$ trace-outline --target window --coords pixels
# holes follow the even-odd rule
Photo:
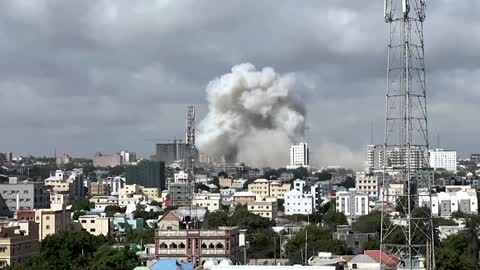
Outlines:
[[[352,268],[354,269],[358,269],[358,268],[357,264],[352,264]]]
[[[224,247],[222,243],[218,243],[216,246],[216,248],[221,249],[225,248]]]
[[[160,248],[164,249],[168,248],[166,244],[163,242],[160,244]]]
[[[184,249],[185,247],[185,245],[182,241],[179,246],[180,248]]]
[[[46,216],[46,220],[50,220],[50,216]]]
[[[90,232],[95,232],[95,228],[90,228]]]
[[[4,253],[7,249],[6,247],[0,247],[0,253]]]
[[[89,221],[91,222],[89,223],[95,223],[95,220],[93,219]]]
[[[81,220],[81,223],[85,223],[84,224],[88,222],[85,220]]]
[[[46,230],[49,230],[50,228],[50,226],[48,225],[46,225]]]
[[[206,249],[207,247],[206,243],[202,243],[202,246],[201,244],[202,249]],[[211,243],[210,245],[212,245]]]

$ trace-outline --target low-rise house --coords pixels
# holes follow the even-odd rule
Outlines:
[[[81,231],[86,231],[93,235],[98,236],[102,235],[107,236],[111,233],[113,225],[112,220],[109,218],[105,216],[93,215],[84,215],[78,217],[78,222],[75,223]]]
[[[278,209],[277,206],[277,198],[268,197],[264,199],[247,202],[247,207],[248,211],[265,218],[272,220],[276,218]]]
[[[333,239],[340,240],[344,241],[352,249],[355,254],[358,254],[362,252],[362,245],[370,239],[377,239],[378,235],[375,233],[363,233],[353,232],[351,225],[338,225],[336,232],[332,232]]]
[[[95,205],[95,209],[104,209],[108,206],[117,206],[119,205],[119,201],[118,197],[112,196],[95,196],[91,198],[90,199],[89,201],[94,203]]]

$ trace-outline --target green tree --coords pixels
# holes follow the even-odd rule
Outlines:
[[[140,264],[138,257],[134,252],[126,248],[115,249],[109,246],[104,245],[100,247],[96,253],[92,263],[92,270],[130,270],[134,268]]]
[[[105,207],[105,211],[104,211],[106,216],[108,217],[112,217],[117,213],[124,213],[126,209],[116,205],[110,205]]]
[[[227,223],[230,226],[239,226],[245,229],[255,230],[259,228],[267,228],[272,226],[274,223],[267,218],[259,216],[248,211],[247,207],[243,205],[237,205],[232,215],[228,218]]]
[[[151,228],[147,227],[146,227],[142,230],[130,230],[126,235],[124,239],[124,243],[127,244],[153,244],[154,240],[155,230]]]
[[[379,250],[380,248],[380,242],[376,239],[368,239],[368,241],[364,242],[362,245],[361,249],[364,250]]]
[[[319,173],[317,173],[313,175],[319,178],[319,181],[324,181],[331,180],[332,176],[333,175],[329,172],[325,170],[323,170]]]
[[[373,211],[367,215],[361,216],[357,219],[357,221],[352,224],[352,227],[355,231],[363,233],[380,233],[381,231],[381,217],[382,215],[380,211]]]
[[[279,236],[271,229],[265,229],[261,228],[251,232],[251,233],[247,231],[247,239],[250,243],[250,248],[249,246],[248,253],[250,258],[258,259],[263,258],[274,258],[274,247],[276,246],[276,254],[278,259],[280,253],[280,249]],[[275,244],[274,240],[276,241],[276,245]]]
[[[208,213],[208,224],[210,228],[214,229],[224,225],[227,224],[228,216],[228,212],[220,210],[219,211],[211,212]]]
[[[77,200],[72,203],[72,211],[79,211],[77,210],[89,211],[93,208],[95,208],[95,204],[91,202],[90,202],[88,198],[83,198],[78,200]]]
[[[294,178],[297,179],[305,179],[309,174],[309,172],[307,168],[301,167],[294,170],[293,169]],[[279,172],[276,173],[278,174],[277,176],[281,175],[281,173]]]
[[[343,254],[345,255],[352,254],[352,250],[342,241],[333,239],[329,230],[313,225],[309,225],[294,235],[286,244],[285,249],[290,262],[295,264],[299,263],[303,263],[302,252],[305,257],[305,242],[307,239],[307,257],[314,255],[314,252],[319,252],[327,251],[336,254]],[[308,231],[308,237],[306,236]]]
[[[125,166],[118,166],[120,165],[113,167],[109,167],[108,171],[111,176],[118,176],[123,174],[124,172],[125,174]]]
[[[341,212],[337,212],[334,206],[331,206],[325,215],[323,221],[324,219],[325,224],[328,226],[331,231],[336,231],[336,227],[339,225],[347,225],[348,223],[346,216],[342,213]]]
[[[78,220],[78,217],[86,214],[86,212],[81,210],[76,210],[78,211],[75,211],[73,216],[72,219],[74,220]]]
[[[438,270],[457,270],[478,269],[475,262],[475,258],[469,254],[469,241],[464,234],[449,235],[442,243],[441,247],[436,249],[436,266]]]

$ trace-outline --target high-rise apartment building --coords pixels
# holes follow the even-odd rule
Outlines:
[[[137,165],[130,165],[126,167],[126,184],[136,184],[141,185],[147,188],[156,188],[165,189],[165,162],[157,161],[145,160],[140,161]]]
[[[175,141],[172,143],[164,143],[156,144],[156,152],[154,156],[155,160],[165,162],[165,164],[169,165],[174,162],[178,160],[182,160],[185,159],[187,150],[187,146],[186,144]]]
[[[294,169],[302,167],[307,168],[309,168],[309,149],[307,143],[303,142],[298,144],[290,146],[290,164],[286,167],[289,169]]]
[[[451,172],[455,172],[457,169],[457,155],[456,151],[450,150],[439,149],[429,150],[430,156],[430,166],[435,169],[444,169]]]

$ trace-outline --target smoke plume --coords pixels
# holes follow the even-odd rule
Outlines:
[[[276,73],[273,68],[268,67],[258,70],[250,62],[234,66],[230,72],[210,82],[207,87],[207,100],[209,104],[209,112],[199,125],[198,148],[209,155],[224,156],[227,162],[242,161],[264,166],[285,165],[288,160],[288,148],[290,143],[304,137],[306,109],[305,105],[294,90],[295,80],[294,74],[281,75]]]

